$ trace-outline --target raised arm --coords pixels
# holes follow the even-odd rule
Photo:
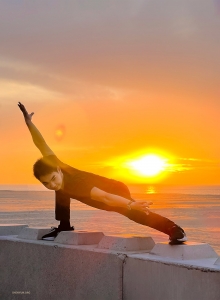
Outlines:
[[[26,124],[30,132],[34,143],[38,149],[39,149],[43,156],[54,155],[54,153],[49,147],[46,143],[43,137],[39,131],[36,127],[32,122],[32,117],[34,113],[28,114],[28,113],[25,107],[22,103],[18,102],[18,105],[23,114],[25,121]]]

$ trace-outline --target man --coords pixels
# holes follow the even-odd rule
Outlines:
[[[114,211],[119,213],[138,223],[145,225],[160,231],[168,235],[171,244],[176,244],[181,243],[187,240],[186,235],[183,229],[170,220],[150,211],[149,206],[153,202],[141,201],[136,201],[132,199],[129,191],[126,185],[118,181],[76,169],[60,161],[46,143],[44,139],[32,121],[33,112],[29,115],[24,105],[19,102],[18,105],[24,116],[25,121],[33,139],[34,143],[44,157],[36,161],[33,167],[34,176],[47,188],[55,191],[56,202],[55,203],[55,218],[60,221],[58,228],[54,228],[47,234],[42,237],[43,240],[54,240],[60,231],[70,231],[75,229],[70,226],[70,198],[78,200],[90,206],[107,211]]]

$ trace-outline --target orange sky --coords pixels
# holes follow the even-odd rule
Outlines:
[[[173,0],[163,1],[124,0],[118,1],[75,1],[61,4],[59,1],[30,3],[24,1],[22,5],[9,0],[0,3],[0,117],[1,165],[0,184],[27,184],[38,183],[32,174],[32,166],[36,159],[40,157],[40,153],[34,146],[17,105],[18,100],[22,102],[30,112],[35,111],[33,121],[42,133],[49,145],[61,160],[77,168],[128,182],[150,183],[156,180],[126,174],[119,162],[134,157],[136,153],[146,154],[151,151],[163,153],[175,167],[165,172],[159,182],[166,184],[220,184],[220,160],[219,117],[220,105],[219,76],[220,16],[214,1],[200,0],[196,1],[186,0],[183,4]],[[60,128],[66,132],[62,138],[56,138],[55,131]]]

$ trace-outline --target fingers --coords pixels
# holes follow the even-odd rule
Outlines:
[[[154,203],[150,201],[146,201],[144,202],[148,204],[146,205],[150,205]]]
[[[21,111],[25,114],[27,114],[27,112],[25,106],[20,102],[18,102],[18,105]]]
[[[146,202],[142,203],[141,207],[142,205],[142,210],[147,214],[145,215],[149,215],[149,208],[148,210],[149,206],[149,202]]]
[[[149,211],[150,210],[146,209],[143,211],[147,214],[145,215],[149,215]]]
[[[138,202],[140,201],[136,202],[133,203],[135,204],[131,203],[133,204],[132,208],[135,209],[136,209],[145,213],[147,214],[145,215],[149,215],[150,211],[149,209],[149,205],[153,203],[152,202],[142,201]]]
[[[147,202],[142,202],[144,203],[139,203],[139,205],[138,205],[140,210],[144,212],[148,215],[149,213],[149,207]]]
[[[20,102],[18,102],[18,106],[21,108],[24,108],[25,109],[24,105]]]
[[[149,207],[149,205],[153,204],[153,202],[149,202],[145,201],[141,203],[143,206]]]
[[[19,109],[20,108],[23,112],[24,108],[24,105],[22,104],[20,103],[22,102],[18,102]]]

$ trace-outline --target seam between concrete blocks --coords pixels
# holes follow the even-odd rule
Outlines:
[[[122,273],[121,278],[121,299],[119,300],[123,300],[124,296],[123,298],[123,291],[124,283],[123,285],[124,279],[124,266],[126,263],[126,259],[128,258],[127,254],[119,253],[117,253],[118,258],[122,260],[122,266],[121,275]]]

